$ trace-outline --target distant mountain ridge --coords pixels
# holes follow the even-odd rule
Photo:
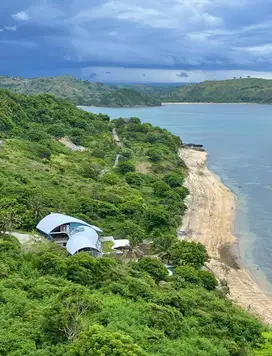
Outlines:
[[[253,78],[241,78],[236,79],[217,81],[207,81],[197,84],[188,84],[182,87],[170,88],[169,87],[167,92],[159,93],[161,102],[203,102],[226,103],[265,103],[269,104],[272,103],[272,80]],[[154,87],[153,96],[156,89]]]
[[[168,85],[147,84],[143,83],[139,84],[130,83],[105,84],[79,79],[69,76],[30,78],[0,76],[0,88],[5,88],[17,93],[33,95],[36,94],[49,93],[73,103],[77,105],[88,106],[125,107],[150,106],[158,106],[165,102],[183,102],[244,103],[257,103],[272,104],[272,80],[253,78],[244,78],[216,81],[205,81],[201,83],[193,83],[189,84],[181,83],[176,86]]]
[[[108,85],[100,83],[94,83],[69,76],[30,78],[0,76],[0,88],[6,88],[16,93],[32,95],[45,93],[49,93],[78,105],[95,106],[129,107],[138,106],[155,106],[160,105],[160,101],[154,97],[149,97],[133,88],[119,87],[112,85]]]

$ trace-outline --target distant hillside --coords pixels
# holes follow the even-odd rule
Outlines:
[[[132,88],[119,88],[116,86],[106,85],[99,83],[92,83],[88,81],[83,81],[70,76],[35,78],[28,79],[28,78],[0,76],[0,88],[6,88],[16,93],[27,94],[31,95],[36,94],[49,93],[78,105],[108,106],[117,107],[150,106],[160,105],[160,101],[153,96],[151,97]]]
[[[272,103],[272,80],[259,79],[255,78],[247,78],[243,79],[237,79],[218,81],[207,81],[197,84],[191,84],[180,87],[172,88],[168,88],[168,92],[158,93],[161,100],[161,102],[213,102],[220,103],[224,102],[229,103],[239,103],[243,102],[250,103]],[[154,87],[153,95],[156,89]]]
[[[243,102],[250,103],[272,103],[272,80],[259,79],[255,78],[235,79],[219,81],[207,81],[197,84],[191,84],[176,86],[161,86],[146,84],[120,84],[112,85],[85,81],[69,76],[34,78],[29,79],[25,78],[17,77],[0,76],[0,88],[6,88],[16,93],[27,94],[31,95],[45,93],[49,93],[78,105],[95,106],[120,107],[147,106],[155,106],[159,105],[163,102],[192,102],[239,103]]]

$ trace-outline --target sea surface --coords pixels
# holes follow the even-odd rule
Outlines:
[[[91,112],[108,114],[112,118],[127,117],[138,117],[143,121],[165,128],[174,134],[180,136],[184,143],[192,143],[203,144],[208,152],[208,167],[219,176],[224,183],[235,193],[237,200],[237,211],[234,226],[234,232],[238,239],[239,252],[242,262],[252,273],[255,278],[268,292],[272,292],[272,105],[247,104],[243,105],[231,104],[188,104],[186,105],[168,105],[160,107],[144,108],[107,108],[89,107],[84,109]]]

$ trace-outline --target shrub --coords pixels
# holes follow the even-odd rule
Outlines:
[[[192,242],[188,242],[184,240],[176,242],[168,251],[168,256],[170,260],[173,264],[182,266],[183,265],[187,265],[195,268],[200,269],[208,259],[208,255],[205,246],[199,243]]]
[[[42,274],[48,274],[52,275],[65,276],[66,274],[66,265],[65,260],[61,257],[49,252],[43,254],[40,258],[38,262],[38,268]]]
[[[129,172],[125,175],[125,179],[128,184],[137,186],[141,186],[141,185],[144,181],[143,175],[140,173],[133,172]]]
[[[161,261],[155,258],[149,257],[145,257],[140,259],[140,260],[137,264],[137,268],[146,272],[157,282],[162,281],[160,280],[165,280],[168,275],[168,269],[165,267]]]
[[[135,172],[136,169],[134,164],[132,162],[128,161],[123,161],[122,163],[121,161],[117,169],[119,173],[124,174],[124,175],[129,172]]]
[[[165,175],[163,179],[169,186],[173,188],[182,186],[184,178],[181,174],[173,173],[168,173],[170,174]]]
[[[165,182],[160,180],[160,181],[155,182],[153,186],[154,190],[154,192],[157,196],[161,197],[165,197],[169,191],[170,190],[170,186],[166,183]]]

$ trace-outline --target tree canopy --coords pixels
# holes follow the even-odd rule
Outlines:
[[[144,258],[138,263],[125,264],[108,257],[97,259],[84,252],[73,256],[67,256],[64,250],[54,244],[41,242],[21,247],[15,239],[4,235],[0,239],[0,256],[0,354],[4,356],[94,355],[101,356],[174,356],[178,355],[193,356],[237,356],[252,355],[252,350],[262,344],[263,340],[261,335],[262,327],[258,321],[236,306],[207,284],[200,274],[200,270],[193,271],[193,267],[187,266],[180,267],[172,277],[168,277],[166,269],[158,259]]]

